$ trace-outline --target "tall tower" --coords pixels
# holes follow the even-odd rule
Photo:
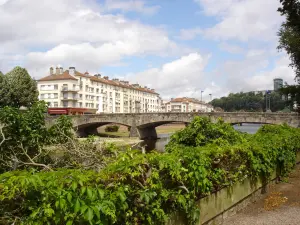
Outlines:
[[[278,91],[279,89],[283,87],[283,79],[279,78],[276,78],[273,80],[274,84],[274,91]]]

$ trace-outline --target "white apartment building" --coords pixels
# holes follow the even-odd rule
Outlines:
[[[84,108],[93,113],[134,113],[157,112],[161,111],[161,99],[158,93],[156,93],[154,89],[150,89],[146,87],[142,87],[138,84],[131,84],[127,81],[123,81],[116,79],[111,80],[106,76],[102,77],[100,74],[90,75],[87,72],[83,74],[75,70],[75,67],[69,67],[69,70],[64,71],[62,67],[54,69],[51,66],[49,75],[43,78],[39,79],[37,83],[39,92],[39,99],[48,102],[50,108]]]
[[[192,98],[182,97],[184,98],[172,98],[170,102],[165,103],[165,106],[163,107],[166,112],[212,112],[214,107],[204,102],[202,102],[196,99]]]

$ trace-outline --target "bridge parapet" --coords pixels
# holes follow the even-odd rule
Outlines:
[[[98,114],[82,115],[70,116],[72,120],[75,129],[77,129],[81,134],[88,133],[95,133],[98,127],[111,123],[121,124],[132,128],[130,134],[134,135],[138,135],[140,138],[157,137],[155,127],[165,124],[175,122],[190,123],[195,116],[209,117],[214,123],[221,117],[225,122],[233,124],[242,123],[250,123],[273,124],[281,124],[286,123],[291,126],[299,128],[300,122],[299,114],[295,113],[258,113],[244,112],[246,113],[236,112],[231,113],[225,112],[203,113],[175,113],[169,112],[167,113],[135,113],[131,114],[127,113],[117,114]],[[58,117],[47,117],[47,123],[52,123]]]

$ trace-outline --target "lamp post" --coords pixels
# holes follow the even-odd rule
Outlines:
[[[201,112],[202,110],[202,93],[205,92],[201,90]]]
[[[270,95],[271,91],[269,90],[267,90],[265,95],[266,97],[266,112],[270,112]],[[268,102],[269,99],[269,104]]]
[[[212,94],[209,94],[210,98],[210,101],[212,101]]]

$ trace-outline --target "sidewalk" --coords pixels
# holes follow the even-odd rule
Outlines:
[[[250,205],[235,215],[225,220],[222,225],[300,225],[300,165],[298,165],[291,174],[285,183],[280,183],[272,186],[266,196],[260,200]]]

